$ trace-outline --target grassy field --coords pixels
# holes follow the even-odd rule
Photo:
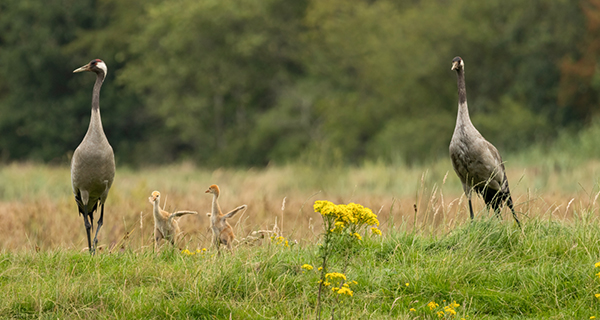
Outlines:
[[[598,260],[600,229],[597,219],[585,216],[566,224],[551,221],[526,223],[523,234],[511,224],[490,220],[461,225],[444,236],[425,236],[409,232],[394,232],[362,240],[363,249],[355,253],[345,275],[358,283],[351,287],[355,295],[343,297],[335,312],[337,319],[588,319],[595,315],[600,316],[600,300],[593,295],[600,292],[600,282],[593,264]],[[93,319],[118,318],[233,319],[314,319],[318,275],[315,269],[308,271],[300,268],[304,264],[316,265],[318,261],[316,244],[286,246],[267,240],[260,246],[238,248],[234,253],[217,256],[211,251],[189,255],[165,248],[158,254],[131,244],[112,254],[103,253],[93,257],[73,250],[59,249],[2,254],[0,261],[0,289],[6,294],[0,301],[0,316],[6,318],[84,318]],[[437,315],[448,305],[455,302],[459,305],[453,308],[457,314]],[[330,318],[331,303],[326,304],[323,313],[325,319]],[[433,301],[439,305],[432,310],[427,306]]]
[[[354,295],[343,299],[335,309],[336,318],[370,319],[589,319],[600,314],[600,278],[594,264],[600,260],[600,222],[597,209],[600,162],[559,159],[531,162],[514,157],[507,165],[514,200],[525,228],[522,232],[515,226],[505,209],[502,222],[488,214],[479,198],[474,202],[478,219],[470,224],[464,195],[448,161],[441,161],[426,168],[367,164],[359,168],[344,167],[321,169],[296,166],[272,167],[260,170],[203,170],[187,164],[137,170],[119,168],[106,208],[105,223],[98,238],[103,251],[91,258],[85,251],[85,231],[71,194],[69,168],[16,163],[0,168],[0,289],[9,294],[0,301],[0,318],[173,318],[234,319],[314,319],[317,290],[318,245],[322,232],[321,217],[311,209],[315,200],[329,200],[336,203],[356,202],[372,209],[379,217],[383,237],[365,237],[346,273],[349,280],[355,280]],[[221,205],[224,211],[246,203],[249,210],[232,220],[239,242],[234,252],[218,256],[209,246],[208,212],[211,198],[203,192],[214,182],[222,188]],[[201,215],[183,217],[179,223],[186,235],[177,247],[199,253],[190,255],[166,246],[157,254],[152,247],[152,215],[148,198],[153,190],[161,191],[167,210],[197,210]],[[288,239],[289,247],[268,238],[250,241],[256,231],[268,230]],[[437,314],[455,301],[457,314]],[[330,319],[332,297],[328,298],[323,316]],[[300,268],[305,263],[316,267],[310,271]],[[427,305],[433,301],[439,305],[431,310]]]

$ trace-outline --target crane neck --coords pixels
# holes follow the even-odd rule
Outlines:
[[[212,209],[211,220],[215,221],[219,218],[221,214],[221,210],[219,205],[218,203],[218,199],[219,195],[215,193],[213,193],[212,205]]]
[[[162,218],[160,214],[160,202],[158,201],[154,201],[152,202],[153,206],[153,212],[155,219],[155,221],[160,221],[161,217]]]
[[[466,86],[465,83],[464,69],[457,69],[457,81],[459,101],[457,120],[457,126],[461,124],[472,124],[470,119],[467,102]]]
[[[91,116],[89,125],[88,130],[86,135],[90,134],[94,134],[104,136],[104,133],[101,119],[99,102],[100,92],[105,76],[103,72],[99,72],[96,79],[93,90]]]
[[[105,76],[103,72],[98,72],[97,75],[93,90],[92,105],[92,110],[99,110],[99,101],[101,88],[104,80]]]

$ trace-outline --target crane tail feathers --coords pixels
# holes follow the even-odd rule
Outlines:
[[[512,205],[513,207],[511,196],[509,191],[499,191],[488,188],[486,188],[480,192],[487,206],[491,207],[494,211],[499,212],[503,205],[506,200],[508,205],[512,211]]]

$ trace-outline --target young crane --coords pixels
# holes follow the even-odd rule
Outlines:
[[[464,61],[459,57],[454,57],[451,70],[456,70],[459,101],[456,125],[449,148],[450,155],[454,169],[460,179],[468,201],[471,220],[474,216],[471,201],[472,190],[482,195],[487,206],[492,207],[498,216],[505,200],[512,213],[513,217],[520,228],[520,223],[515,212],[502,159],[497,149],[481,135],[471,122],[468,111],[464,71]]]
[[[220,248],[220,244],[226,245],[228,249],[231,249],[233,240],[235,236],[232,228],[226,220],[227,219],[232,217],[241,210],[248,207],[245,205],[239,206],[226,214],[222,214],[218,201],[220,190],[218,186],[213,184],[205,192],[213,195],[212,204],[212,212],[207,214],[211,219],[211,229],[213,233],[213,243],[218,251]]]
[[[153,214],[155,225],[154,233],[155,247],[157,250],[160,240],[164,239],[170,242],[173,246],[181,232],[178,223],[175,219],[187,214],[198,214],[194,211],[180,211],[169,213],[160,208],[160,191],[153,191],[151,197],[149,197],[149,201],[153,206]]]

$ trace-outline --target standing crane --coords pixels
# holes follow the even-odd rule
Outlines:
[[[93,90],[91,117],[87,132],[82,141],[74,152],[71,163],[71,173],[72,187],[79,212],[83,216],[87,235],[89,252],[93,255],[96,249],[98,233],[103,224],[104,205],[115,176],[115,163],[113,150],[104,133],[100,114],[99,97],[102,84],[107,74],[107,66],[101,59],[94,59],[87,64],[73,71],[75,73],[88,71],[96,73],[96,79]],[[90,233],[93,228],[93,215],[100,205],[100,216],[98,220],[95,236],[92,243]]]
[[[471,220],[474,218],[471,197],[473,189],[482,196],[487,207],[492,207],[498,216],[505,201],[512,212],[513,217],[520,228],[520,223],[515,212],[503,161],[497,149],[481,135],[471,122],[468,110],[464,71],[464,61],[459,57],[454,57],[451,70],[456,70],[457,74],[458,94],[459,98],[457,119],[455,128],[449,148],[450,155],[454,169],[461,181],[463,189],[468,199]]]

